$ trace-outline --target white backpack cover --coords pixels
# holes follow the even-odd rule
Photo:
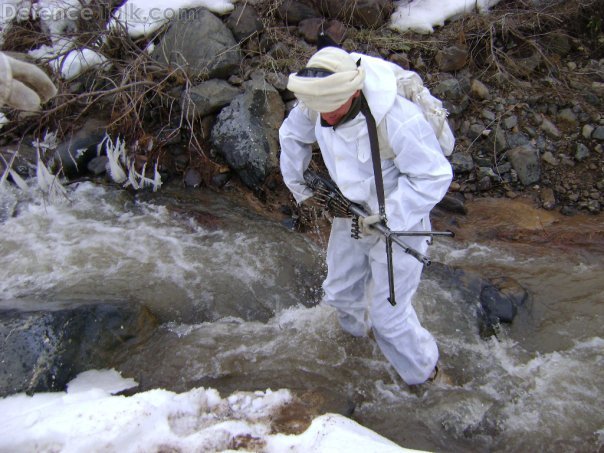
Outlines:
[[[388,62],[388,66],[393,72],[396,79],[398,95],[402,96],[409,100],[419,107],[428,123],[430,124],[438,140],[442,151],[445,156],[450,156],[454,150],[455,138],[447,120],[448,113],[446,109],[442,107],[442,102],[431,94],[429,90],[425,86],[421,78],[416,72],[404,69],[393,63]],[[388,140],[388,136],[384,121],[377,124],[380,152],[381,159],[393,159],[395,156]],[[318,118],[318,112],[312,110],[304,106],[309,113],[310,118],[314,123]]]

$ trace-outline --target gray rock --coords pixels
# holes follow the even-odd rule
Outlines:
[[[576,115],[571,108],[564,108],[558,113],[557,117],[560,122],[565,124],[570,128],[576,128],[578,125],[578,120]]]
[[[50,306],[19,299],[19,301],[3,301],[0,310],[0,364],[0,396],[23,392],[63,391],[67,383],[81,372],[96,368],[110,368],[117,365],[119,357],[148,340],[157,325],[155,317],[144,307],[131,303],[56,303]]]
[[[325,16],[331,19],[338,19],[350,25],[359,27],[376,28],[383,26],[390,17],[393,10],[393,4],[392,0],[314,0],[315,8],[319,9]]]
[[[205,116],[217,112],[223,107],[230,104],[233,99],[242,91],[234,87],[224,80],[212,79],[193,87],[188,91],[183,91],[181,98],[182,111],[186,112],[188,118],[191,119]]]
[[[109,163],[109,160],[107,156],[100,156],[92,159],[87,165],[87,170],[95,176],[99,176],[107,171],[107,167]]]
[[[467,209],[465,206],[464,202],[457,197],[449,195],[445,195],[445,196],[436,206],[439,208],[448,212],[465,215],[467,213]]]
[[[526,186],[537,183],[540,179],[541,173],[539,154],[538,150],[530,146],[520,146],[512,149],[508,151],[508,157],[513,168],[517,173],[520,182]]]
[[[500,128],[495,128],[487,138],[487,146],[489,150],[494,150],[498,153],[502,152],[509,147],[505,131]]]
[[[466,64],[468,56],[468,52],[467,48],[456,45],[454,45],[438,51],[435,57],[435,60],[439,68],[443,72],[452,72],[461,70]]]
[[[468,173],[474,169],[474,162],[471,156],[457,152],[452,154],[450,162],[455,173]]]
[[[558,139],[561,138],[562,134],[558,128],[548,119],[546,117],[542,117],[542,121],[540,125],[540,128],[544,131],[547,136],[554,139]]]
[[[503,119],[503,125],[505,129],[511,129],[517,125],[518,123],[518,119],[516,115],[512,115],[507,117]]]
[[[230,105],[222,110],[217,118],[211,134],[211,142],[216,151],[224,157],[230,168],[235,170],[245,185],[253,189],[260,185],[265,179],[268,174],[277,168],[277,158],[279,149],[278,138],[278,131],[284,116],[285,108],[278,91],[264,81],[254,80],[246,84],[245,92],[237,96]]]
[[[584,125],[581,132],[583,137],[586,139],[590,139],[595,129],[595,127],[591,125],[587,124],[585,125]]]
[[[604,140],[604,126],[598,126],[593,132],[592,137],[593,139],[598,140]]]
[[[474,123],[469,127],[468,132],[468,137],[472,140],[474,140],[482,136],[483,136],[483,132],[485,131],[485,127],[483,124],[479,123]]]
[[[542,160],[550,165],[554,166],[558,166],[559,162],[549,150],[542,155]]]
[[[459,81],[455,78],[451,78],[440,81],[432,90],[432,94],[439,98],[443,100],[451,100],[455,101],[463,99],[465,94]]]
[[[263,31],[264,26],[255,8],[246,2],[244,3],[239,3],[234,10],[229,16],[226,22],[227,27],[231,30],[236,40],[240,42],[255,34],[259,34]]]
[[[479,80],[473,79],[471,83],[471,94],[477,98],[485,100],[490,99],[491,95],[487,86]]]
[[[567,34],[556,32],[555,31],[544,34],[541,39],[544,46],[548,51],[553,52],[561,56],[566,56],[571,50],[571,42],[569,37]]]
[[[581,143],[578,143],[576,148],[575,159],[576,160],[580,162],[584,160],[590,156],[590,151],[588,147]]]
[[[87,170],[87,165],[89,161],[95,157],[99,156],[102,150],[97,148],[105,136],[106,132],[106,122],[102,120],[91,118],[72,135],[57,146],[50,167],[54,172],[62,168],[64,175],[70,179],[83,175]]]
[[[303,0],[286,0],[278,7],[277,11],[279,15],[287,24],[296,25],[305,19],[320,17],[321,15],[319,11],[310,0],[305,1]]]
[[[305,41],[314,44],[317,42],[319,33],[322,29],[325,22],[323,18],[316,17],[301,20],[298,26],[298,31]]]
[[[507,133],[505,134],[507,146],[511,148],[530,144],[530,138],[522,132],[517,133]]]
[[[491,177],[489,176],[484,176],[478,180],[478,189],[481,191],[487,191],[493,188],[493,181]]]
[[[154,50],[151,56],[161,63],[181,67],[193,78],[203,77],[227,79],[239,66],[241,59],[240,49],[232,33],[222,21],[208,10],[203,8],[196,8],[194,18],[188,17],[182,20],[174,20],[168,30]]]
[[[496,167],[498,173],[501,174],[505,174],[510,172],[512,168],[511,163],[507,162],[500,164]]]
[[[196,188],[201,186],[203,180],[201,174],[195,169],[192,168],[187,170],[185,174],[184,181],[186,187]]]
[[[541,189],[540,193],[540,197],[542,204],[543,208],[547,210],[551,210],[555,208],[556,202],[555,195],[553,189],[547,187]]]
[[[481,112],[481,116],[488,121],[493,121],[497,118],[496,117],[495,113],[490,110],[486,109],[483,109]]]
[[[500,292],[495,286],[487,285],[482,290],[480,296],[481,307],[484,311],[484,316],[487,318],[486,321],[489,326],[493,326],[500,323],[511,323],[517,314],[517,308],[511,299]]]

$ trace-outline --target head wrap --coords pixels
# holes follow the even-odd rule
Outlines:
[[[307,64],[306,68],[314,68],[327,70],[334,73],[325,77],[306,77],[295,74],[290,74],[287,88],[294,93],[297,98],[309,108],[321,113],[332,112],[347,102],[350,97],[358,90],[362,89],[365,76],[364,69],[356,64],[355,60],[344,50],[334,47],[325,47],[313,55]]]

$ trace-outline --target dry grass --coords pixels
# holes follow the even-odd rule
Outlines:
[[[57,130],[60,139],[79,127],[88,115],[107,112],[110,133],[124,137],[129,145],[139,142],[139,150],[148,161],[160,160],[169,166],[171,158],[166,152],[177,135],[189,158],[208,179],[217,167],[208,157],[208,144],[199,120],[193,120],[180,109],[180,94],[195,83],[182,68],[164,66],[153,60],[145,50],[149,40],[133,40],[123,28],[106,32],[105,13],[99,13],[97,19],[79,26],[87,31],[73,37],[79,43],[99,52],[111,61],[111,67],[82,75],[76,81],[60,82],[60,93],[34,121],[20,122],[14,121],[2,130],[5,137],[17,139],[26,134],[41,136],[45,130]],[[359,29],[348,25],[343,48],[388,58],[391,54],[405,52],[413,62],[420,57],[427,66],[415,69],[423,76],[438,72],[434,57],[441,48],[454,44],[466,45],[470,54],[470,69],[477,78],[512,83],[526,77],[518,66],[518,58],[527,55],[536,55],[545,71],[558,71],[556,58],[543,43],[544,37],[558,30],[577,36],[593,35],[593,46],[602,32],[601,13],[604,8],[604,0],[578,0],[550,1],[536,9],[530,0],[504,0],[488,15],[470,14],[449,24],[431,35],[401,34],[384,27],[377,29]],[[254,69],[285,75],[302,68],[316,49],[298,37],[296,27],[286,27],[277,12],[283,0],[261,0],[254,3],[264,25],[264,31],[241,43],[245,58],[240,69],[244,79]],[[11,27],[4,45],[4,50],[24,51],[49,43],[36,21],[30,21]],[[287,51],[283,54],[270,53],[270,49],[279,42]],[[564,90],[569,84],[562,83],[555,89]],[[100,9],[113,6],[101,4]]]

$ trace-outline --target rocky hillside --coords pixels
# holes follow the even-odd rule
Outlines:
[[[532,1],[504,0],[488,15],[471,14],[457,18],[428,36],[390,30],[386,23],[393,5],[389,0],[340,1],[290,0],[257,0],[241,3],[228,15],[218,16],[205,9],[192,10],[171,21],[154,37],[133,39],[123,30],[102,31],[105,14],[78,24],[77,40],[107,57],[111,64],[60,83],[60,94],[39,116],[23,118],[10,111],[0,142],[0,153],[20,148],[20,158],[16,168],[23,176],[33,176],[33,149],[28,145],[47,130],[58,131],[59,147],[45,156],[69,178],[93,177],[106,178],[107,157],[95,153],[105,133],[125,139],[131,158],[139,172],[158,163],[163,179],[180,179],[190,187],[210,186],[218,190],[241,192],[268,210],[288,204],[288,193],[279,176],[277,129],[295,100],[286,88],[287,74],[301,68],[314,51],[317,35],[322,29],[347,50],[380,56],[419,73],[432,92],[443,100],[458,141],[450,160],[456,173],[449,194],[460,201],[481,197],[531,197],[537,205],[570,215],[581,210],[597,214],[604,208],[604,167],[602,156],[604,141],[604,37],[602,20],[603,0]],[[11,27],[2,50],[23,52],[45,41],[39,22],[32,20]],[[112,11],[120,2],[98,2],[99,11]]]

